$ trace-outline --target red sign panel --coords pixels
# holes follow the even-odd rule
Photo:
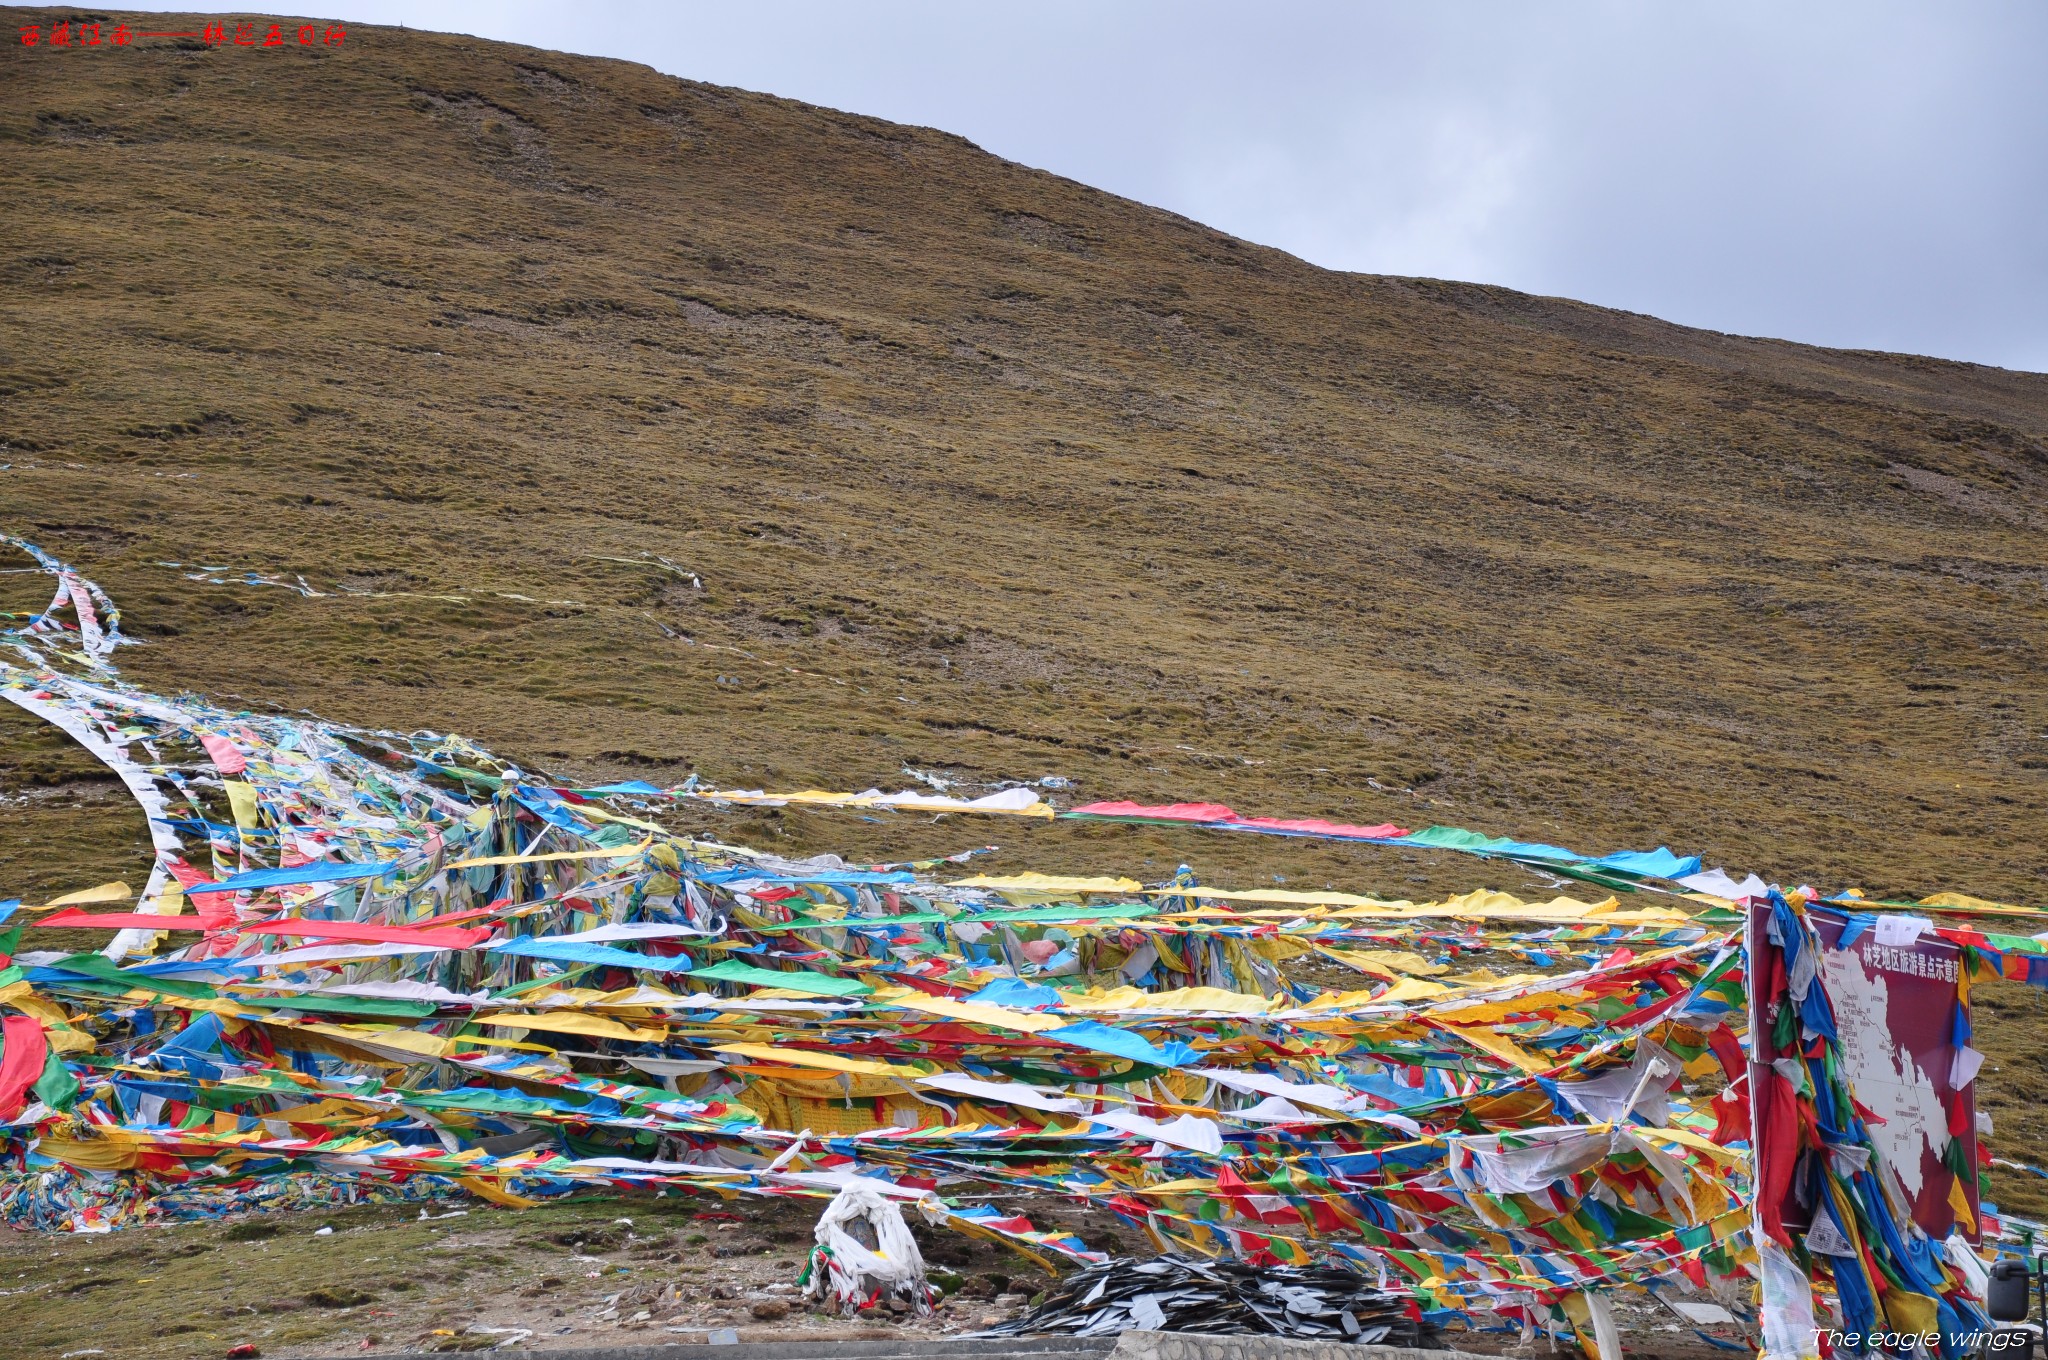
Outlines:
[[[1976,1166],[1974,1082],[1977,1055],[1954,1044],[1963,962],[1959,946],[1923,932],[1924,922],[1908,917],[1853,917],[1813,907],[1806,914],[1821,944],[1813,984],[1825,989],[1839,1037],[1839,1067],[1864,1112],[1873,1145],[1899,1182],[1916,1223],[1938,1242],[1960,1227],[1975,1238],[1974,1223],[1958,1224],[1953,1198],[1959,1183],[1973,1221],[1979,1209],[1975,1176],[1957,1176],[1950,1166]],[[1784,1090],[1765,1080],[1758,1084],[1753,1145],[1757,1149],[1759,1193],[1771,1197],[1789,1231],[1806,1229],[1811,1211],[1797,1202],[1791,1164],[1799,1141],[1783,1122],[1800,1117]],[[1749,922],[1752,975],[1752,1063],[1765,1067],[1800,1055],[1774,1046],[1775,1015],[1756,1006],[1762,978],[1784,979],[1783,953],[1767,939],[1768,907],[1758,904]],[[1959,1139],[1961,1156],[1949,1149]]]

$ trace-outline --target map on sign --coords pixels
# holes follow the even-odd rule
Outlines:
[[[1847,949],[1837,948],[1846,924],[1818,915],[1813,922],[1823,944],[1821,970],[1841,1036],[1843,1069],[1858,1102],[1884,1122],[1871,1121],[1872,1142],[1896,1173],[1913,1207],[1914,1221],[1939,1241],[1957,1226],[1950,1196],[1956,1178],[1942,1159],[1950,1141],[1949,1120],[1956,1052],[1951,1038],[1961,965],[1958,946],[1918,932],[1901,918],[1886,919],[1855,937]],[[1966,1079],[1963,1088],[1966,1165],[1975,1165],[1974,1092]],[[1974,1217],[1977,1207],[1975,1177],[1966,1177],[1964,1188]]]

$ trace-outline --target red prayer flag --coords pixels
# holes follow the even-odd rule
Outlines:
[[[403,927],[356,922],[306,920],[301,918],[285,918],[244,927],[238,932],[245,935],[260,934],[289,935],[313,939],[349,942],[408,944],[461,949],[471,948],[494,934],[492,927],[464,928],[449,927],[435,928]]]
[[[25,1106],[27,1093],[44,1072],[49,1052],[47,1039],[40,1021],[28,1016],[8,1016],[0,1024],[0,1091],[0,1120],[13,1118]]]
[[[1238,820],[1235,811],[1226,805],[1177,803],[1169,805],[1144,805],[1127,801],[1095,802],[1073,809],[1072,813],[1086,816],[1129,817],[1190,822],[1228,822]]]
[[[136,928],[166,930],[204,931],[214,928],[197,916],[130,913],[91,914],[74,908],[67,908],[44,918],[38,922],[30,922],[31,927],[96,927],[116,929]]]

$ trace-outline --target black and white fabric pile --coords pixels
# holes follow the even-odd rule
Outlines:
[[[1234,1262],[1215,1262],[1168,1256],[1150,1260],[1118,1259],[1065,1276],[1030,1313],[978,1335],[990,1337],[1037,1334],[1106,1335],[1132,1330],[1214,1334],[1258,1334],[1411,1347],[1436,1345],[1434,1330],[1410,1318],[1407,1295],[1382,1290],[1357,1273],[1339,1266],[1258,1268]]]

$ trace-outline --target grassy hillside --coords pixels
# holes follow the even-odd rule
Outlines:
[[[904,762],[977,780],[1064,774],[1082,797],[1213,797],[1253,811],[1467,825],[1602,849],[1664,842],[1794,882],[2038,896],[2048,800],[2048,377],[1740,338],[1479,286],[1336,273],[985,153],[956,137],[591,60],[456,37],[355,27],[342,48],[0,48],[0,519],[103,581],[146,646],[121,655],[129,677],[381,726],[455,728],[534,765],[572,774],[838,787],[897,781]],[[917,852],[1007,836],[1020,864],[1197,856],[1226,872],[1445,882],[1428,863],[1296,846],[1078,834],[756,818],[755,835]],[[0,852],[11,890],[92,881],[142,842],[7,716],[6,747],[47,775],[42,793],[0,802]],[[166,561],[301,578],[320,594],[187,580]],[[94,863],[40,810],[69,798],[112,858]],[[6,575],[0,607],[34,607],[40,579]],[[9,9],[9,30],[60,12]]]

